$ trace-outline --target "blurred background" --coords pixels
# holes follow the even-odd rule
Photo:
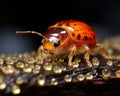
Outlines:
[[[97,34],[98,38],[100,41],[109,36],[112,36],[120,34],[120,0],[29,0],[28,2],[24,0],[25,1],[17,0],[16,1],[10,0],[0,0],[0,54],[4,53],[7,54],[28,52],[35,50],[39,47],[42,38],[36,35],[30,34],[24,34],[18,35],[14,32],[21,30],[30,30],[37,31],[41,33],[42,33],[52,24],[58,21],[60,21],[66,19],[73,19],[83,21],[89,24],[93,27]]]

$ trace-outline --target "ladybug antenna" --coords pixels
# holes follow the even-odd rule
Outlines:
[[[36,34],[42,37],[46,40],[48,40],[45,36],[38,32],[32,31],[16,31],[16,34],[27,34],[31,33],[32,34]]]

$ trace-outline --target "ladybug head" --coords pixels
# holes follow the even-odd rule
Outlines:
[[[43,49],[45,52],[49,52],[54,51],[55,52],[57,48],[58,51],[59,48],[64,46],[66,42],[66,40],[69,40],[67,38],[69,37],[68,34],[67,30],[63,29],[65,28],[57,27],[51,27],[53,28],[48,28],[44,34],[42,35],[41,33],[33,31],[18,31],[15,33],[20,34],[24,34],[28,33],[29,35],[29,33],[36,34],[42,37],[43,37],[43,39],[41,43],[42,43]]]
[[[43,46],[44,49],[47,50],[54,50],[60,48],[62,45],[63,47],[63,43],[64,45],[66,38],[67,40],[68,35],[67,31],[65,29],[58,27],[55,27],[47,29],[45,33],[44,32],[44,36],[48,39],[45,40],[45,39],[42,40]]]

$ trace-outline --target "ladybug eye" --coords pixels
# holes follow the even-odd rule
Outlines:
[[[54,47],[58,47],[60,44],[60,40],[58,39],[54,41]]]

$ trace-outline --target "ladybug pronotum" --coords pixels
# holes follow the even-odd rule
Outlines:
[[[38,54],[41,60],[43,60],[49,58],[53,59],[54,58],[62,56],[68,56],[68,65],[71,66],[72,66],[72,62],[73,56],[77,55],[81,53],[85,52],[84,58],[86,61],[89,67],[92,67],[92,65],[89,60],[90,58],[90,53],[93,52],[100,50],[100,53],[104,58],[109,59],[109,58],[105,53],[105,49],[103,44],[97,43],[97,39],[96,34],[92,28],[90,26],[83,22],[75,20],[65,20],[58,22],[53,25],[49,27],[43,35],[40,33],[33,31],[18,31],[15,33],[28,33],[37,34],[43,37],[42,44],[38,49]]]

